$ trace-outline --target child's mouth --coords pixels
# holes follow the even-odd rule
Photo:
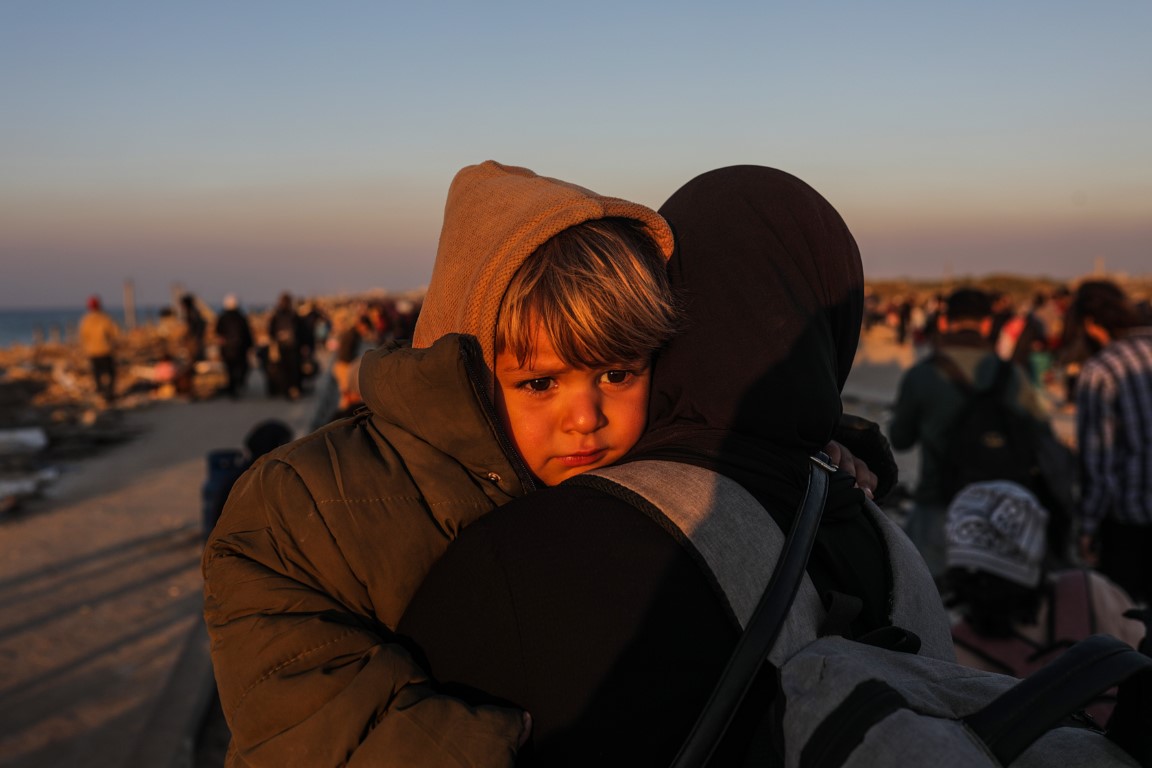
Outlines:
[[[558,461],[563,465],[567,467],[579,467],[594,464],[602,460],[608,452],[607,447],[595,450],[566,455],[558,457]]]

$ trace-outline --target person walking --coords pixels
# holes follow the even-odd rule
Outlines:
[[[1076,418],[1082,491],[1079,515],[1081,556],[1125,589],[1137,603],[1152,600],[1152,510],[1152,327],[1142,324],[1142,318],[1126,293],[1114,281],[1085,281],[1076,291],[1070,318],[1099,349],[1082,366],[1076,388]]]
[[[87,306],[88,310],[79,323],[78,334],[81,349],[89,360],[97,393],[107,402],[115,400],[116,369],[114,355],[116,341],[119,335],[119,325],[103,310],[100,296],[92,295],[88,300]]]
[[[185,325],[184,339],[185,351],[188,366],[194,369],[196,363],[204,360],[205,350],[205,338],[207,330],[207,322],[198,305],[196,297],[190,293],[186,293],[180,298],[181,309]]]
[[[245,389],[249,370],[249,355],[254,343],[249,320],[246,314],[240,309],[237,297],[231,293],[223,299],[223,311],[217,319],[214,331],[227,374],[226,394],[233,399],[238,399]]]
[[[997,383],[1001,362],[988,335],[992,322],[992,301],[985,292],[974,288],[959,288],[948,297],[939,337],[933,353],[907,370],[900,381],[888,436],[894,450],[909,450],[918,445],[920,449],[920,473],[913,496],[914,506],[905,524],[905,530],[922,554],[934,576],[941,576],[945,569],[944,523],[947,506],[957,490],[951,478],[957,468],[954,447],[961,428],[960,419],[968,402]],[[1047,428],[1047,417],[1038,395],[1022,369],[1012,364],[1002,385],[1002,402],[1016,412],[1028,416],[1037,431]],[[1053,536],[1053,544],[1057,545],[1059,537]]]
[[[303,383],[302,354],[301,340],[302,334],[302,322],[296,310],[292,295],[285,291],[280,297],[268,324],[270,371],[270,379],[275,381],[274,393],[296,401],[301,395]]]

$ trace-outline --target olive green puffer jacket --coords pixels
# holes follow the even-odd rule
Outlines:
[[[522,723],[519,710],[468,706],[459,700],[434,694],[425,672],[392,631],[429,569],[461,529],[494,508],[532,489],[530,476],[503,435],[491,406],[496,323],[501,301],[516,270],[542,244],[567,227],[602,217],[626,217],[640,222],[667,256],[673,248],[668,224],[651,209],[519,168],[490,161],[461,169],[450,187],[435,266],[411,348],[367,352],[362,361],[359,381],[368,410],[275,451],[250,469],[235,486],[204,555],[206,614],[221,702],[233,735],[230,767],[438,766],[511,766]]]
[[[518,710],[473,706],[432,692],[426,675],[391,630],[430,567],[464,526],[530,488],[531,481],[502,448],[502,434],[483,397],[477,346],[471,338],[449,335],[427,349],[374,350],[365,356],[362,373],[369,412],[333,424],[266,456],[238,481],[204,554],[206,617],[221,702],[233,736],[229,766],[433,766],[512,765],[522,720]]]

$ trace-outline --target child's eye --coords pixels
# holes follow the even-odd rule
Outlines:
[[[515,387],[531,392],[544,392],[550,389],[554,384],[553,379],[548,377],[525,380],[517,383]]]
[[[622,384],[627,382],[635,376],[635,372],[628,370],[610,370],[602,373],[602,378],[605,383],[614,384]]]

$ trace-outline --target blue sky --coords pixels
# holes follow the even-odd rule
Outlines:
[[[251,303],[266,303],[284,288],[301,294],[423,286],[430,274],[446,189],[460,166],[492,158],[657,207],[676,187],[701,172],[732,163],[771,164],[808,180],[841,211],[860,243],[869,277],[931,277],[1004,271],[1074,279],[1102,262],[1109,271],[1148,274],[1152,269],[1152,9],[1148,2],[794,3],[443,3],[249,1],[180,3],[7,0],[0,7],[0,252],[0,307],[79,304],[93,290],[114,298],[131,278],[143,303],[165,302],[174,281],[214,302],[232,290]]]

